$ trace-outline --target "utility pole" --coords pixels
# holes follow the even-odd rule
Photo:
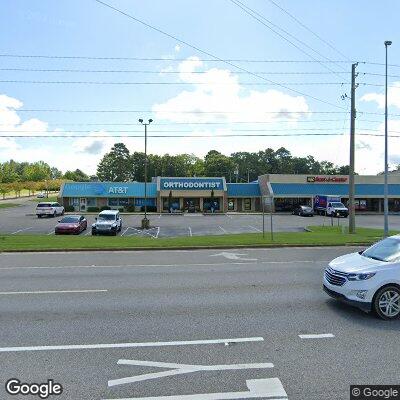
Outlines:
[[[384,182],[384,237],[388,237],[389,233],[389,227],[388,216],[389,212],[388,201],[388,197],[389,193],[388,188],[388,105],[387,98],[388,64],[388,47],[393,43],[390,41],[384,41],[385,49],[385,56],[386,54],[385,63],[385,154]]]
[[[351,110],[350,133],[350,159],[349,182],[349,233],[354,235],[355,231],[355,184],[354,180],[355,162],[355,121],[356,117],[355,98],[355,91],[357,86],[355,82],[357,75],[355,71],[358,63],[354,63],[352,66],[351,89]]]

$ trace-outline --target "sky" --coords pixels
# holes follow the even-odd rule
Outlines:
[[[328,160],[338,165],[349,164],[349,125],[351,64],[357,61],[356,119],[356,172],[360,174],[376,174],[384,169],[384,127],[385,39],[394,41],[388,49],[389,157],[390,168],[395,168],[400,162],[400,49],[398,17],[400,4],[397,0],[368,1],[278,0],[148,0],[101,0],[124,13],[118,12],[95,0],[3,0],[0,23],[0,160],[35,161],[42,160],[64,171],[79,168],[92,175],[100,159],[117,142],[124,142],[132,152],[144,150],[143,128],[137,118],[154,119],[149,128],[148,152],[155,154],[191,153],[201,157],[213,148],[227,155],[233,152],[285,147],[296,156],[312,155],[318,160]]]

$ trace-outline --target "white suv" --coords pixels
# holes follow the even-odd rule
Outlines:
[[[56,202],[39,202],[36,208],[36,214],[38,218],[40,218],[44,216],[47,216],[54,217],[58,215],[63,215],[65,211],[63,206]]]
[[[92,235],[103,234],[108,234],[115,235],[122,230],[122,220],[118,210],[105,210],[100,212],[94,224],[92,224]]]
[[[324,289],[330,296],[354,305],[365,311],[373,311],[383,319],[394,319],[400,315],[400,235],[395,235],[381,241],[361,252],[344,255],[331,261],[325,271],[323,281]]]

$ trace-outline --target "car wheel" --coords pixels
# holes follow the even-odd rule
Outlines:
[[[373,307],[374,310],[379,317],[385,320],[390,320],[396,318],[400,315],[400,289],[396,286],[391,285],[382,288],[377,292],[374,298]]]
[[[56,213],[55,211],[52,216],[54,218],[55,218],[57,214]]]
[[[41,218],[43,216],[41,215],[37,215],[37,218]]]

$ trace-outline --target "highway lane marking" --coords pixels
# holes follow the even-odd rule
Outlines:
[[[246,385],[249,390],[242,392],[202,393],[204,394],[181,395],[163,396],[143,397],[115,398],[112,400],[229,400],[227,399],[234,400],[256,398],[261,398],[275,400],[287,400],[288,397],[279,378],[268,378],[266,379],[258,379],[246,380]]]
[[[253,261],[257,261],[257,259],[253,258],[250,259],[246,258],[239,258],[242,256],[246,256],[247,254],[240,253],[226,252],[220,252],[222,253],[214,254],[210,255],[210,257],[214,257],[221,256],[227,258],[225,259],[234,260]]]
[[[108,385],[109,387],[143,381],[153,379],[192,373],[203,371],[217,371],[236,370],[259,369],[265,369],[274,367],[273,363],[257,363],[221,365],[201,365],[183,364],[135,360],[120,359],[117,363],[119,365],[123,365],[142,366],[169,369],[168,371],[157,372],[127,377],[108,381]]]
[[[300,263],[315,264],[325,264],[330,261],[318,260],[310,260],[288,261],[257,261],[247,262],[246,259],[239,259],[237,260],[242,260],[242,262],[234,262],[212,263],[204,263],[182,264],[140,264],[132,265],[134,264],[120,265],[89,265],[55,266],[22,266],[4,267],[0,267],[0,271],[3,270],[12,270],[35,269],[74,269],[97,268],[132,268],[139,267],[137,268],[150,267],[183,267],[220,266],[243,265],[282,264],[296,264]]]
[[[34,228],[32,227],[27,227],[29,228],[24,228],[16,231],[12,233],[11,234],[13,235],[18,233],[21,232]]]
[[[302,339],[315,339],[328,338],[332,338],[336,337],[331,333],[327,333],[329,334],[305,334],[297,335]]]
[[[237,338],[215,339],[196,340],[178,341],[152,342],[142,342],[106,344],[94,344],[72,345],[61,345],[39,346],[8,347],[0,347],[0,352],[22,352],[37,351],[72,350],[100,349],[119,348],[131,348],[154,347],[182,346],[197,345],[219,344],[234,343],[260,342],[265,340],[261,337],[250,337],[248,338]]]
[[[65,293],[90,293],[105,292],[109,291],[106,289],[89,289],[85,290],[58,290],[48,291],[50,290],[44,291],[16,291],[0,292],[0,295],[15,295],[34,294],[56,294],[60,293],[64,294]]]

